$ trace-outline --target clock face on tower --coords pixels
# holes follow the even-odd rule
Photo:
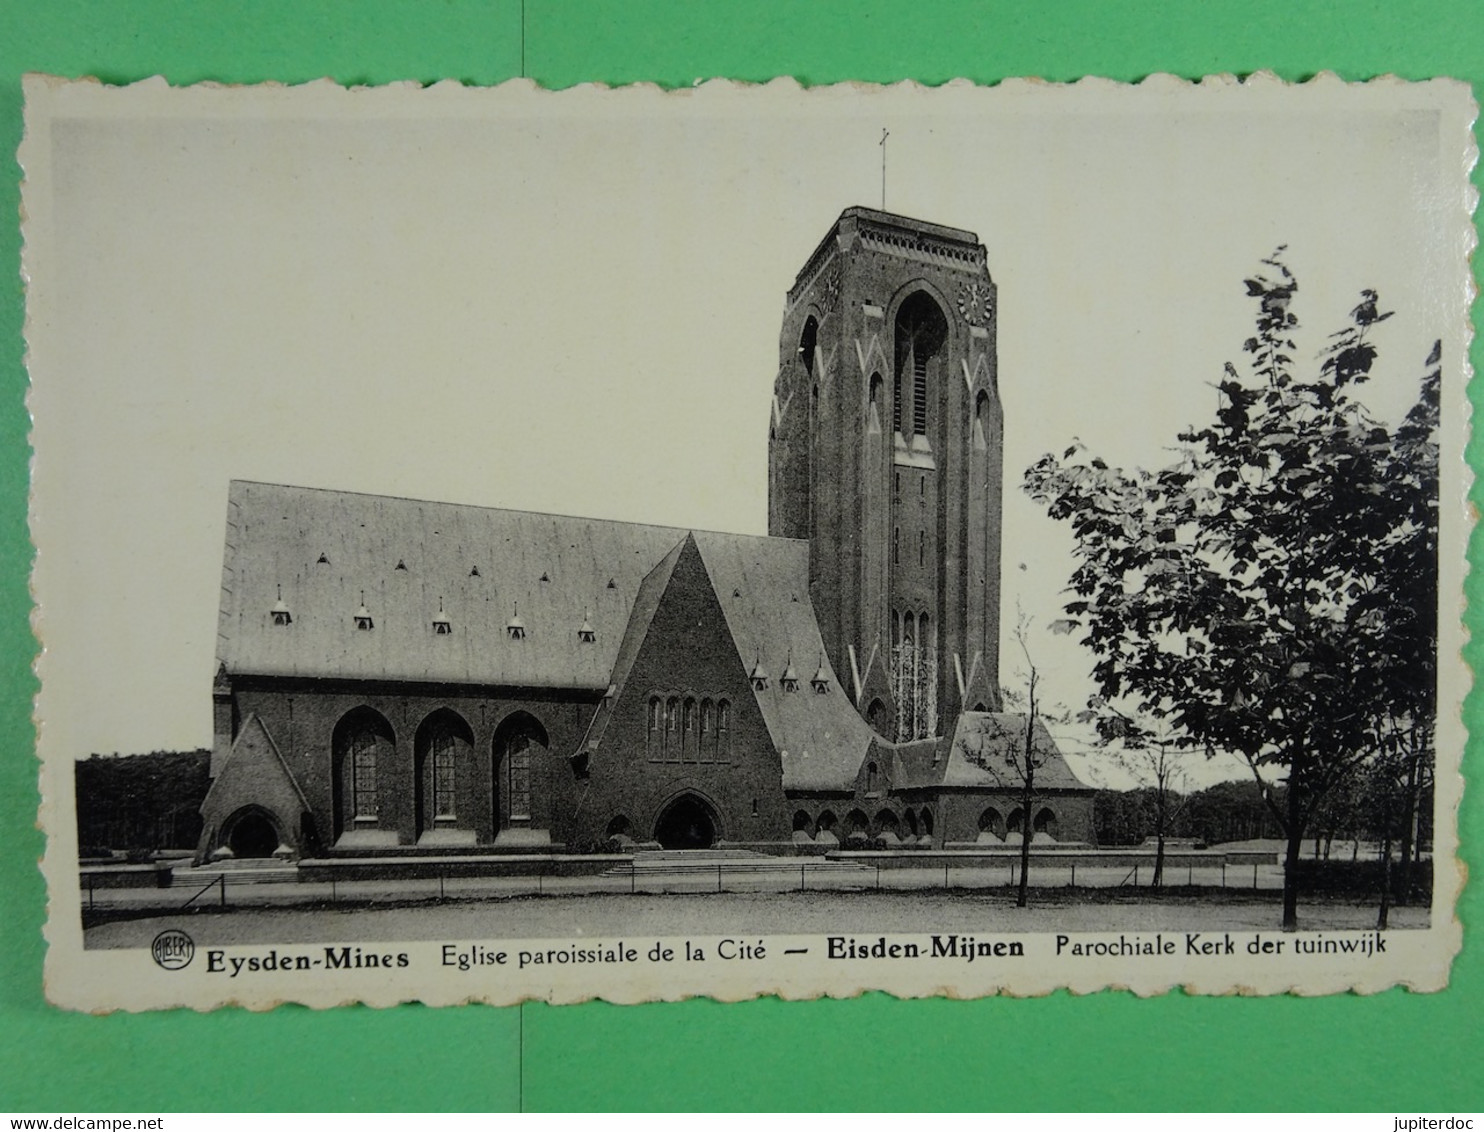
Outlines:
[[[980,326],[986,325],[992,317],[991,292],[988,285],[979,281],[959,283],[957,294],[957,307],[961,316],[971,325]]]

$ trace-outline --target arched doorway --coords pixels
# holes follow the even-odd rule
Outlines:
[[[681,795],[665,806],[656,822],[654,838],[664,849],[679,850],[709,849],[715,844],[718,831],[715,813],[707,803],[694,794],[687,793]]]
[[[228,821],[224,842],[236,858],[272,858],[282,841],[271,817],[260,809],[253,807],[241,811]]]

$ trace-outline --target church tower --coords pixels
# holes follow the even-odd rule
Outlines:
[[[901,741],[948,733],[962,710],[1000,710],[998,663],[1003,421],[996,376],[996,293],[976,234],[857,206],[844,211],[800,271],[786,298],[769,436],[769,534],[809,540],[811,597],[831,662],[850,686],[857,708],[883,737]]]

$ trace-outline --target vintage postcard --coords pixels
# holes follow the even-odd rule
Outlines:
[[[1319,993],[1444,987],[1461,941],[1457,828],[1468,672],[1461,661],[1474,103],[1462,82],[1284,83],[1262,74],[1243,79],[826,88],[710,82],[692,88],[224,87],[27,80],[22,168],[40,691],[37,710],[49,894],[47,995],[74,1009],[663,999],[1080,992]]]

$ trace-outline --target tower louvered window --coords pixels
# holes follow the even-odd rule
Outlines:
[[[913,376],[913,433],[919,435],[925,434],[927,429],[927,357],[914,356],[912,368]]]

